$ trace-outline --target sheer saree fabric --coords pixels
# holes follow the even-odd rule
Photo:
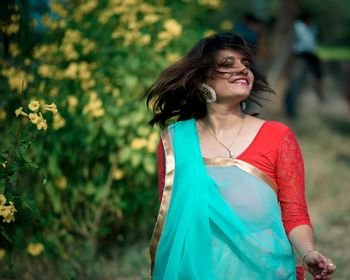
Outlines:
[[[268,179],[255,168],[247,163],[237,160],[226,159],[223,165],[210,160],[204,161],[201,154],[195,119],[179,122],[167,128],[162,135],[166,153],[166,184],[156,225],[151,242],[152,275],[153,279],[223,279],[295,279],[295,259],[289,242],[282,224],[280,210],[276,194],[273,189],[273,184],[269,185]]]

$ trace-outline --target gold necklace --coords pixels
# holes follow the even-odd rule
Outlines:
[[[216,134],[212,133],[209,129],[206,129],[211,136],[224,148],[228,151],[229,155],[229,157],[233,159],[234,157],[234,155],[232,151],[230,150],[233,144],[235,143],[239,136],[242,130],[245,118],[245,114],[244,113],[242,120],[240,128],[238,132],[234,138],[232,142],[229,146],[227,146],[220,141],[215,135]]]

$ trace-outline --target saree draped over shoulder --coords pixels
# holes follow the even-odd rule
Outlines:
[[[159,213],[153,234],[150,249],[152,265],[152,278],[156,280],[161,279],[225,280],[229,279],[240,280],[258,280],[296,279],[295,260],[292,249],[283,226],[274,183],[269,177],[253,166],[243,161],[235,159],[203,159],[201,153],[199,139],[194,118],[173,124],[163,131],[162,138],[166,156],[166,170],[165,187]]]

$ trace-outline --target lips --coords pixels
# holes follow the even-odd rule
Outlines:
[[[248,78],[246,77],[240,77],[236,78],[230,81],[232,83],[247,85],[249,85],[249,81],[250,82]]]

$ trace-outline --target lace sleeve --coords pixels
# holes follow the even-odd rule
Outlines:
[[[287,235],[294,228],[299,225],[306,224],[311,225],[308,213],[305,196],[304,175],[304,166],[302,154],[298,143],[294,135],[290,129],[288,129],[282,138],[277,151],[276,160],[276,177],[279,191],[278,192],[278,197],[282,213],[282,219]]]
[[[163,193],[164,188],[165,172],[165,157],[163,145],[162,140],[161,138],[158,144],[157,154],[158,168],[158,180],[159,196],[159,200],[161,201]]]

